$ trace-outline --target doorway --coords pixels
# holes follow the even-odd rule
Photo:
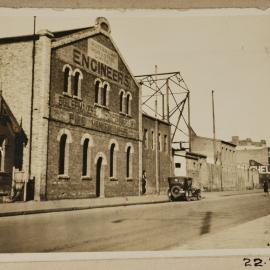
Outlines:
[[[102,157],[99,157],[96,165],[96,197],[100,197],[101,191],[101,185],[102,169]]]

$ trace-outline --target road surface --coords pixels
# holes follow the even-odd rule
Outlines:
[[[0,217],[0,252],[37,252],[90,251],[145,251],[173,249],[197,239],[202,235],[214,233],[270,214],[270,200],[261,193],[222,197],[214,199],[205,199],[201,201],[166,203],[96,209],[20,216]]]

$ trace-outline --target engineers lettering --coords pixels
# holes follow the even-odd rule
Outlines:
[[[73,49],[73,62],[78,65],[79,65],[83,68],[98,74],[122,85],[126,87],[126,88],[130,88],[130,81],[129,76],[110,67],[100,62],[95,59],[91,58],[79,50],[77,49]]]

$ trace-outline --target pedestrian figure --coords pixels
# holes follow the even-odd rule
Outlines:
[[[146,189],[147,181],[146,172],[144,169],[142,177],[142,195],[146,193]]]
[[[268,187],[268,180],[264,180],[263,186],[265,194],[265,196],[269,196]]]

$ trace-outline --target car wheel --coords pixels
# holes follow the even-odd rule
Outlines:
[[[178,186],[173,186],[170,191],[173,198],[174,199],[179,198],[181,195],[180,190],[181,192],[181,188]]]

